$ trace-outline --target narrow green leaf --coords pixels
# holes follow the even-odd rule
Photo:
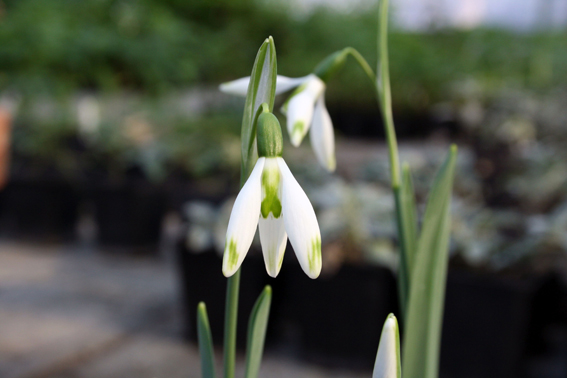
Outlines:
[[[248,331],[248,335],[246,355],[246,361],[245,378],[257,378],[262,358],[270,308],[271,303],[272,291],[271,286],[266,286],[256,302],[250,316]]]
[[[241,132],[241,143],[242,163],[241,176],[246,180],[256,160],[255,135],[255,122],[258,109],[262,103],[267,103],[271,112],[274,104],[276,84],[277,68],[275,45],[272,36],[264,41],[257,54],[251,74],[244,110]]]
[[[417,245],[410,282],[410,290],[405,327],[403,349],[403,364],[404,378],[437,378],[440,347],[440,342],[448,258],[448,251],[450,231],[450,204],[457,152],[457,148],[453,145],[443,165],[438,172],[429,196],[422,225],[422,229]]]
[[[205,378],[215,378],[214,359],[214,354],[212,338],[205,303],[199,302],[197,310],[197,326],[199,347],[201,359],[202,377]]]
[[[405,319],[405,312],[407,308],[407,299],[409,295],[410,280],[415,254],[417,244],[418,230],[416,206],[413,183],[408,163],[404,163],[402,167],[402,182],[400,190],[396,192],[395,196],[397,208],[399,212],[397,219],[400,239],[400,264],[398,276],[399,299],[402,313]]]

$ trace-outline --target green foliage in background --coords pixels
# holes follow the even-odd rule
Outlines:
[[[344,13],[322,8],[300,18],[291,12],[288,5],[251,0],[227,1],[185,0],[3,0],[0,5],[0,90],[13,89],[29,94],[52,94],[67,93],[80,89],[103,91],[134,90],[152,94],[201,83],[214,84],[246,74],[262,37],[271,35],[278,40],[280,73],[290,76],[298,76],[310,71],[330,52],[351,45],[372,61],[375,56],[375,11]],[[390,57],[395,107],[408,107],[420,111],[444,97],[456,81],[473,79],[487,91],[497,90],[503,86],[530,87],[541,89],[567,84],[567,41],[565,31],[516,34],[510,31],[479,29],[469,31],[439,30],[422,33],[394,31],[389,42],[395,47]],[[373,104],[373,89],[366,85],[361,73],[354,67],[337,79],[340,83],[328,91],[329,102],[352,101],[347,106],[367,107]]]

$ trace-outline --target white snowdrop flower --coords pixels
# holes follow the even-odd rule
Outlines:
[[[310,136],[311,144],[319,163],[329,171],[334,171],[336,167],[334,134],[332,121],[325,105],[324,95],[327,84],[314,73],[304,77],[292,78],[278,75],[276,85],[276,95],[296,88],[282,108],[282,112],[287,115],[287,128],[291,142],[296,147],[300,145],[307,132],[311,129]],[[236,95],[246,96],[250,77],[245,77],[220,85],[220,91]]]
[[[311,278],[317,278],[321,270],[321,236],[314,210],[308,198],[292,174],[281,156],[283,144],[280,125],[276,117],[271,112],[264,112],[259,117],[257,123],[258,159],[252,172],[237,197],[229,219],[223,261],[223,274],[228,277],[234,274],[240,267],[249,249],[258,225],[266,270],[270,276],[276,277],[281,268],[288,236],[302,269]]]

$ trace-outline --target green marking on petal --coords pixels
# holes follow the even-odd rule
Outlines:
[[[300,139],[302,138],[304,134],[305,125],[302,121],[298,121],[293,125],[292,134],[292,139]]]
[[[283,263],[284,257],[285,254],[283,252],[282,254],[279,261],[278,266],[278,270],[280,270]]]
[[[318,236],[311,241],[311,247],[308,253],[308,257],[309,269],[311,271],[317,270],[321,263],[321,240]]]
[[[237,246],[236,242],[232,237],[226,249],[228,253],[228,265],[229,270],[233,270],[237,264],[238,262],[238,257]]]
[[[262,174],[262,188],[265,194],[265,196],[261,204],[261,215],[265,220],[271,212],[275,218],[280,218],[282,207],[281,202],[278,196],[278,191],[280,184],[280,173],[277,167],[266,166]]]

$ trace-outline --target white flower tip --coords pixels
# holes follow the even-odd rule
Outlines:
[[[336,160],[334,156],[333,156],[326,161],[325,168],[328,172],[334,172],[336,169]]]
[[[250,77],[245,77],[232,81],[223,83],[219,85],[219,90],[222,92],[235,95],[242,96],[247,96],[248,86],[250,82]]]
[[[239,255],[237,249],[236,241],[233,239],[226,241],[226,244],[223,256],[223,263],[222,267],[223,275],[228,278],[234,274],[238,270],[239,266]]]
[[[390,314],[385,321],[380,339],[373,375],[373,378],[397,378],[401,376],[399,356],[399,335],[397,319],[393,314]]]
[[[315,279],[319,276],[322,269],[322,260],[321,245],[321,241],[320,237],[316,237],[316,238],[312,240],[311,245],[309,249],[308,256],[308,268],[305,272],[311,279]]]
[[[290,139],[293,146],[297,147],[300,145],[305,134],[305,125],[302,121],[298,121],[293,124],[292,130],[290,135]]]
[[[390,313],[387,318],[384,325],[384,329],[388,331],[389,332],[393,332],[395,333],[398,327],[397,319],[394,314]]]
[[[277,269],[279,268],[268,266],[266,263],[266,270],[269,276],[273,278],[276,278],[279,273],[280,269]]]

